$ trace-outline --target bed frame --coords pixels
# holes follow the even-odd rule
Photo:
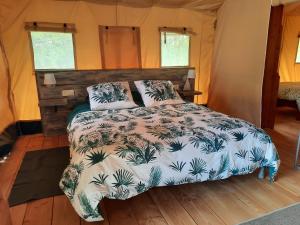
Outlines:
[[[297,110],[296,119],[299,120],[300,120],[300,110],[299,112],[297,104],[295,100],[290,100],[278,99],[277,102],[277,107],[288,107],[295,108]]]
[[[171,80],[174,85],[178,85],[180,91],[182,91],[187,78],[188,70],[195,68],[189,67],[185,67],[183,68],[171,68],[149,69],[128,69],[106,70],[89,70],[55,71],[36,71],[36,77],[40,110],[44,135],[47,136],[65,134],[66,132],[67,120],[67,116],[73,109],[77,105],[86,101],[88,95],[86,88],[91,85],[105,82],[128,81],[132,90],[137,90],[133,82],[134,81],[143,79],[156,80]],[[44,73],[52,73],[55,75],[56,85],[52,87],[48,87],[44,85]],[[68,91],[74,92],[74,96],[63,96],[66,90]],[[192,81],[191,86],[192,90],[194,90],[194,84]]]

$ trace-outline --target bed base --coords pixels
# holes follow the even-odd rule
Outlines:
[[[288,107],[293,108],[297,110],[296,116],[296,120],[299,120],[300,122],[300,112],[298,108],[298,106],[295,100],[290,100],[278,99],[277,102],[277,107]]]

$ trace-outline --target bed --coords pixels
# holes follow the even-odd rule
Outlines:
[[[87,221],[99,221],[104,219],[98,208],[98,204],[103,198],[116,199],[127,199],[144,192],[153,187],[185,184],[190,183],[225,179],[231,176],[249,174],[260,168],[259,176],[263,179],[265,167],[269,172],[269,180],[273,181],[277,173],[280,162],[276,149],[270,137],[262,130],[245,121],[227,116],[213,111],[203,106],[190,103],[178,104],[117,110],[90,111],[88,104],[79,106],[72,114],[68,125],[71,159],[70,163],[64,172],[60,183],[60,187],[69,199],[78,214]]]
[[[280,107],[281,106],[286,106],[291,107],[297,109],[297,119],[300,120],[300,82],[281,82],[279,86],[278,99],[277,105]]]
[[[45,71],[37,71],[36,76],[44,135],[54,135],[63,134],[67,128],[69,138],[71,159],[62,176],[60,187],[66,195],[79,215],[87,221],[103,221],[103,216],[99,209],[98,205],[103,198],[116,199],[127,199],[142,193],[154,187],[225,179],[231,176],[249,174],[259,169],[259,178],[264,178],[267,170],[270,181],[274,181],[280,164],[279,158],[275,147],[271,139],[264,131],[245,121],[227,116],[209,109],[203,106],[185,102],[157,106],[95,111],[91,111],[91,102],[82,104],[88,96],[87,87],[101,83],[127,81],[132,93],[140,91],[135,82],[141,78],[145,80],[167,80],[178,86],[179,91],[183,90],[190,68],[176,68],[142,69],[102,70],[46,71],[55,75],[56,85],[51,87],[44,86]],[[63,94],[65,90],[73,90],[74,95],[68,96]],[[69,119],[66,118],[69,113]]]

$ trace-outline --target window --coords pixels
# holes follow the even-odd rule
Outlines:
[[[298,40],[298,46],[296,58],[296,63],[300,63],[300,37]]]
[[[32,44],[33,53],[34,61],[34,66],[36,70],[59,69],[75,69],[74,47],[73,44],[73,33],[67,32],[68,33],[59,32],[37,31],[30,31],[30,33]]]
[[[160,34],[161,49],[161,65],[162,67],[183,66],[189,66],[190,36],[186,34],[183,34],[171,32],[162,32],[161,30]]]
[[[137,68],[141,68],[141,59],[140,36],[140,29],[137,27],[112,26],[111,26],[100,26],[99,29],[101,51],[102,67],[105,69],[114,69]]]

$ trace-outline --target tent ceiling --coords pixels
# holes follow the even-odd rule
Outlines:
[[[199,11],[207,10],[211,11],[215,11],[220,8],[223,3],[226,0],[56,0],[59,1],[83,1],[90,2],[98,4],[103,4],[116,5],[116,4],[129,6],[132,7],[150,7],[154,6],[170,8],[184,8]]]

